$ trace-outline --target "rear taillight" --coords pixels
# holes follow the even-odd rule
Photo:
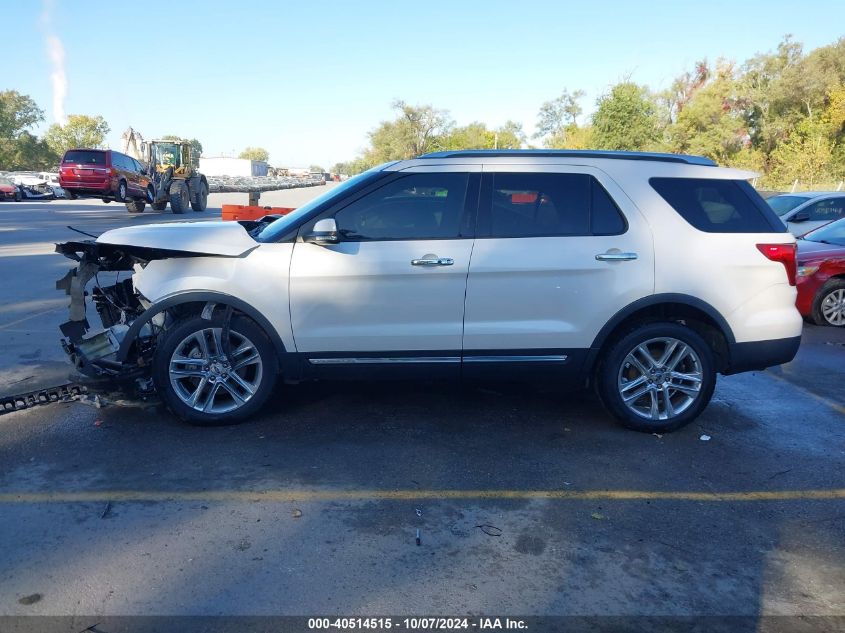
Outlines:
[[[788,279],[790,285],[796,286],[796,254],[797,246],[793,242],[792,244],[757,244],[758,250],[770,260],[779,262],[783,264],[786,270]]]

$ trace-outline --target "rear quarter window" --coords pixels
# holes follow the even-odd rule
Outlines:
[[[95,165],[104,166],[106,163],[106,156],[105,152],[100,151],[72,150],[65,153],[63,160],[63,164],[72,164]]]
[[[739,180],[676,178],[651,178],[650,184],[673,209],[690,224],[698,230],[711,233],[756,233],[787,232],[787,228],[748,182]]]

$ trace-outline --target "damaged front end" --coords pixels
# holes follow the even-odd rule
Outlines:
[[[131,274],[147,266],[152,260],[179,257],[196,257],[202,254],[163,249],[107,244],[86,240],[57,244],[56,251],[77,262],[77,266],[56,282],[56,288],[70,296],[69,320],[60,326],[62,336],[61,345],[79,372],[91,377],[109,377],[124,381],[135,381],[141,391],[151,391],[150,368],[158,337],[173,316],[166,311],[157,312],[149,301],[134,288]],[[101,284],[100,273],[116,273],[110,286]],[[97,325],[92,326],[89,319],[94,320],[95,316],[89,312],[89,298],[96,314]],[[93,278],[94,284],[90,293],[86,289]],[[124,271],[130,275],[120,279]]]

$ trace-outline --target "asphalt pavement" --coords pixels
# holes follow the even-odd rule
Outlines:
[[[628,431],[616,425],[591,395],[505,384],[467,385],[326,382],[279,387],[266,409],[242,426],[206,429],[182,425],[157,403],[128,401],[99,408],[74,401],[0,415],[0,615],[77,615],[81,619],[114,615],[303,615],[456,614],[845,616],[845,330],[807,326],[797,360],[780,368],[719,379],[713,403],[695,423],[662,437]],[[52,242],[71,238],[67,223],[92,233],[127,223],[182,220],[167,213],[129,217],[117,205],[58,203],[0,205],[0,274],[5,292],[0,311],[3,388],[34,384],[43,371],[66,374],[55,328],[63,319],[66,300],[52,288],[70,262],[52,253]]]

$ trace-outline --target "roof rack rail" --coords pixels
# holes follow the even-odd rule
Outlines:
[[[710,166],[717,166],[714,161],[704,156],[650,152],[619,151],[607,150],[564,150],[527,149],[523,150],[463,150],[432,152],[420,156],[421,159],[459,158],[480,157],[540,157],[589,158],[635,160],[682,163],[693,165]]]

